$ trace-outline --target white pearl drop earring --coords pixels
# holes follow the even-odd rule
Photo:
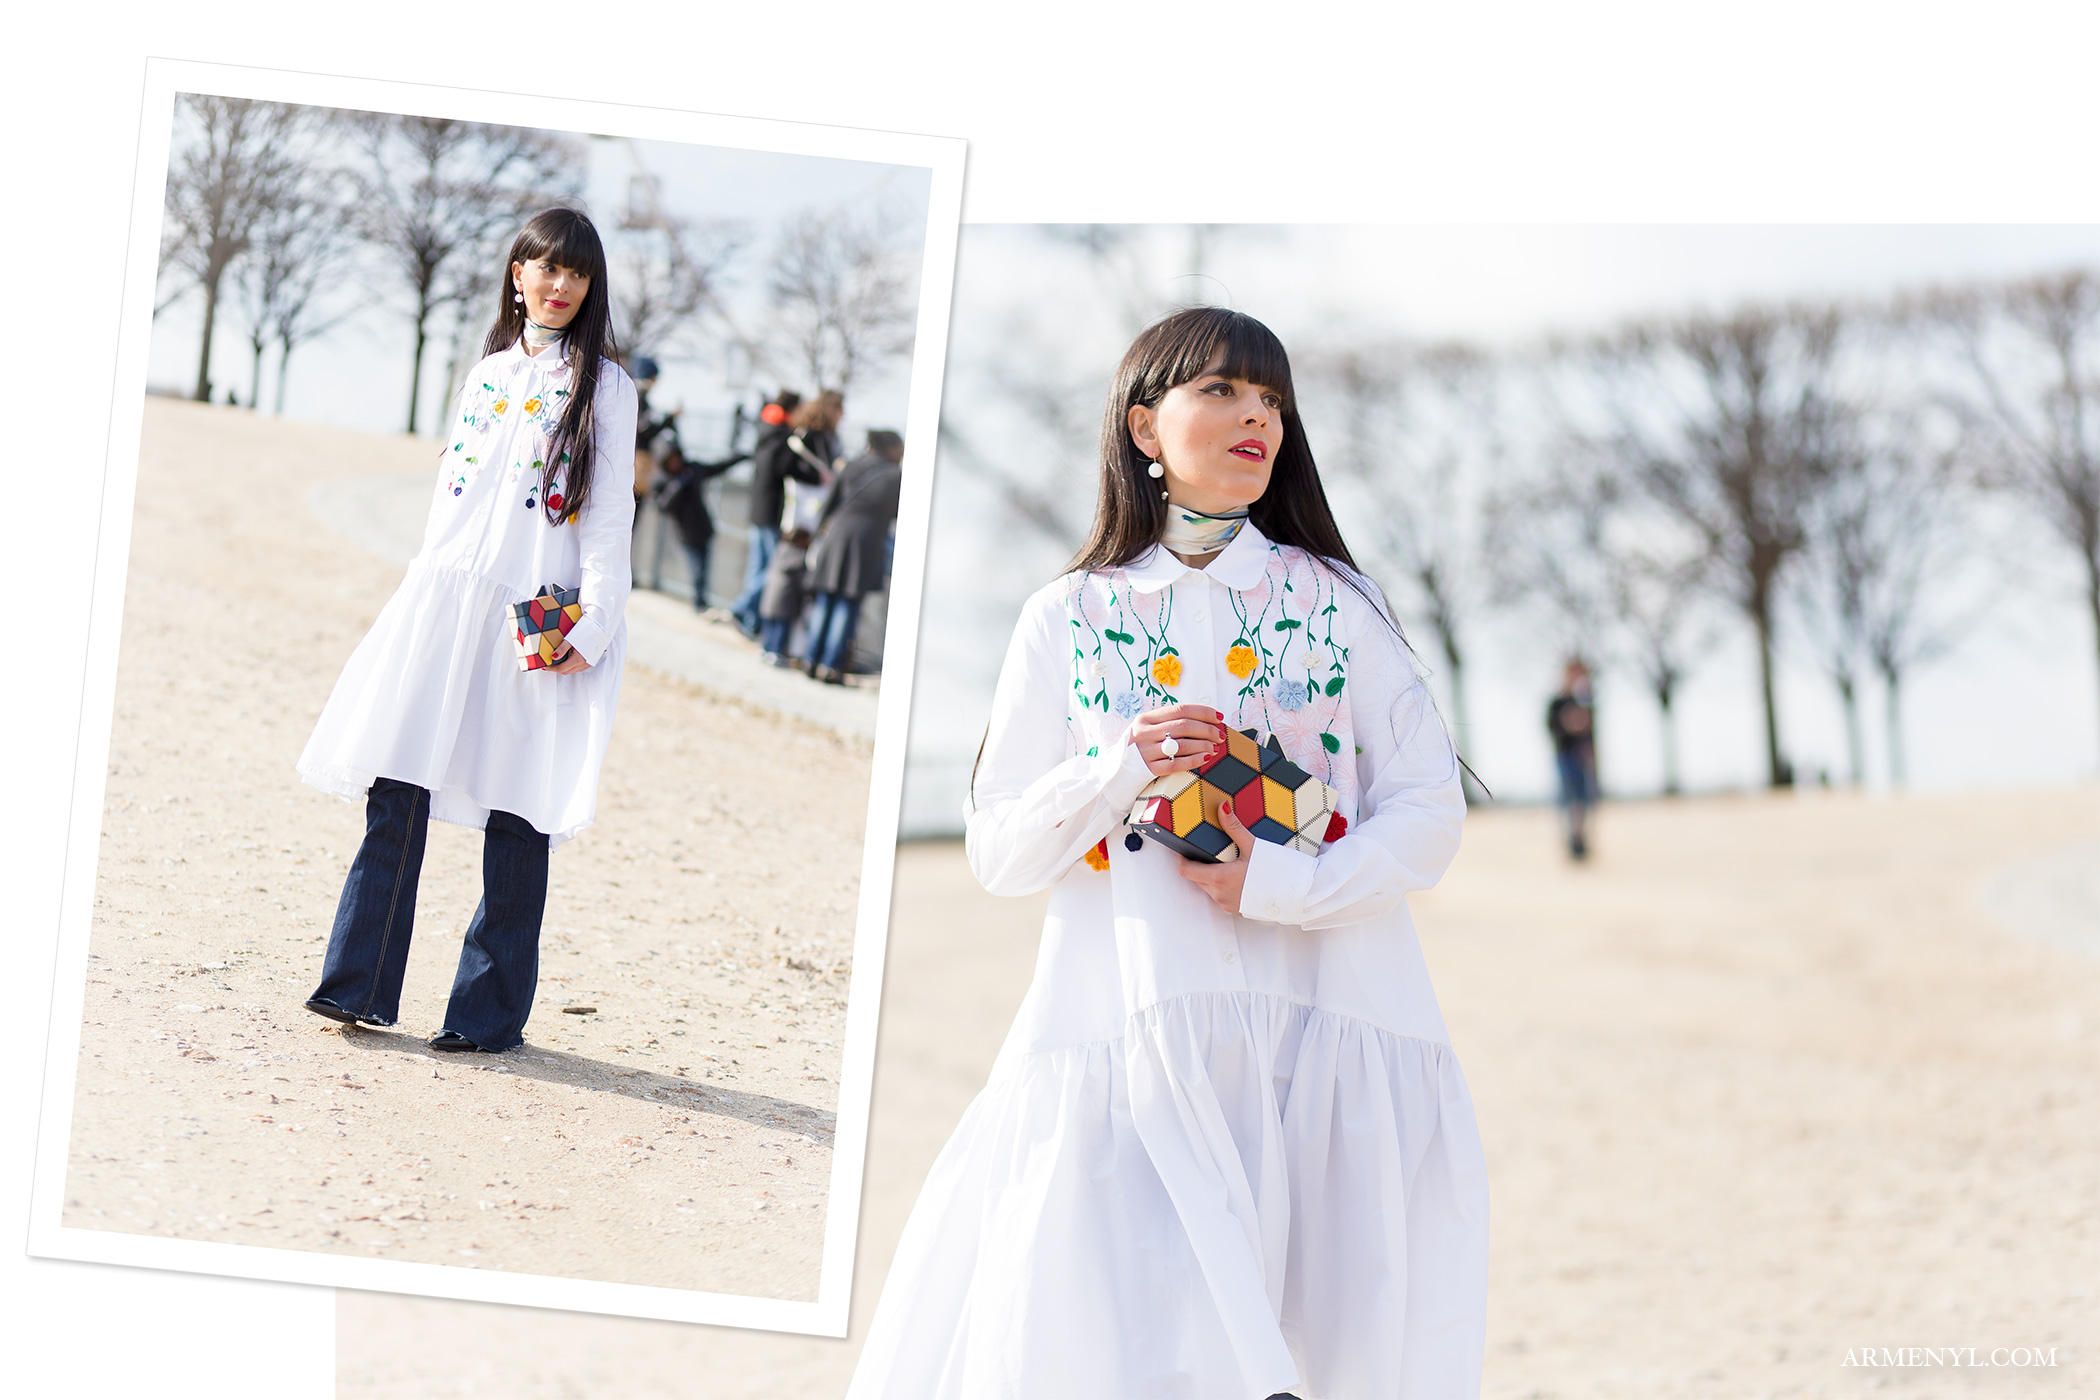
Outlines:
[[[1155,458],[1150,463],[1146,473],[1152,478],[1156,480],[1164,476],[1164,468],[1161,462]]]
[[[520,304],[524,303],[524,298],[521,291],[514,293],[514,302]]]

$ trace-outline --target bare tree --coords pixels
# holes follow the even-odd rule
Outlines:
[[[1003,507],[1014,517],[1066,552],[1076,553],[1085,538],[1084,518],[1075,517],[1074,504],[1085,499],[1080,493],[1048,489],[1001,468],[975,441],[944,416],[939,428],[939,448],[957,465],[990,487]]]
[[[908,250],[898,238],[893,222],[879,213],[842,209],[827,213],[805,213],[787,222],[771,262],[769,289],[774,323],[770,338],[778,360],[789,363],[813,389],[845,389],[868,368],[909,351],[915,334],[916,270]]]
[[[2076,554],[2093,633],[2096,659],[2100,659],[2100,278],[2077,269],[1997,288],[1935,293],[1921,299],[1911,308],[1943,328],[1967,371],[1966,395],[1954,399],[1982,462],[1981,481],[2020,502]]]
[[[354,301],[323,305],[322,292],[337,280],[355,247],[355,236],[348,224],[350,181],[346,171],[326,163],[309,147],[296,174],[252,226],[249,253],[238,266],[236,286],[252,352],[251,407],[259,407],[265,346],[274,339],[280,347],[274,410],[282,414],[291,353],[298,345],[324,334],[359,309]]]
[[[1461,736],[1470,733],[1466,692],[1467,639],[1476,612],[1488,605],[1487,577],[1483,567],[1486,492],[1503,456],[1495,365],[1484,354],[1462,345],[1418,347],[1395,341],[1372,341],[1300,357],[1311,373],[1301,375],[1317,395],[1337,400],[1342,431],[1337,484],[1357,499],[1350,534],[1370,537],[1373,555],[1397,574],[1402,584],[1395,601],[1400,610],[1427,623],[1445,663],[1455,728]]]
[[[1590,346],[1594,404],[1606,423],[1602,434],[1652,499],[1699,537],[1712,566],[1703,576],[1750,621],[1756,636],[1768,779],[1776,787],[1792,782],[1791,768],[1782,754],[1775,694],[1774,654],[1781,575],[1806,538],[1806,512],[1832,471],[1835,454],[1842,449],[1849,410],[1839,397],[1833,374],[1844,319],[1836,308],[1748,308],[1724,316],[1692,315],[1671,322],[1637,324]]]
[[[422,368],[434,318],[447,308],[472,320],[471,305],[493,291],[492,263],[501,257],[500,241],[538,207],[573,197],[580,178],[580,149],[571,139],[545,131],[440,118],[376,113],[360,115],[359,128],[364,167],[360,184],[360,232],[392,265],[407,292],[414,337],[406,431],[416,431]]]
[[[1492,497],[1488,509],[1488,546],[1494,601],[1504,604],[1528,603],[1545,614],[1547,629],[1563,653],[1585,658],[1592,667],[1632,668],[1657,704],[1661,723],[1663,790],[1670,795],[1682,791],[1674,705],[1681,685],[1712,635],[1699,626],[1700,585],[1707,563],[1701,542],[1655,509],[1639,489],[1631,469],[1599,444],[1562,432],[1550,434],[1531,479],[1514,481]]]
[[[1864,453],[1844,459],[1806,512],[1804,538],[1791,589],[1797,617],[1820,666],[1838,692],[1844,717],[1851,782],[1856,788],[1865,782],[1865,754],[1858,693],[1863,671],[1868,666],[1866,596],[1874,576],[1882,567],[1876,486]]]
[[[647,224],[624,229],[613,241],[612,259],[620,271],[615,283],[616,307],[623,345],[639,353],[662,354],[722,303],[719,284],[725,269],[742,246],[742,230],[722,220],[700,225],[657,209]]]
[[[254,226],[263,213],[282,201],[284,188],[297,178],[299,168],[292,140],[306,110],[283,104],[212,95],[178,93],[179,148],[171,161],[165,193],[165,219],[161,250],[163,289],[156,296],[155,315],[192,286],[203,293],[203,323],[194,398],[203,403],[211,398],[210,360],[222,283],[230,267],[248,251]],[[171,269],[182,279],[178,287],[164,287]]]

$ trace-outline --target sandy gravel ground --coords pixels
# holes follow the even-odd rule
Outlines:
[[[2100,961],[2005,916],[2040,900],[2009,897],[2028,871],[2048,880],[2060,919],[2100,925],[2100,908],[2065,905],[2065,853],[2100,849],[2100,788],[2037,794],[1925,799],[1790,798],[1627,805],[1606,812],[1597,860],[1576,870],[1557,857],[1551,813],[1517,809],[1476,815],[1452,875],[1416,905],[1426,952],[1479,1108],[1493,1184],[1493,1254],[1485,1392],[1496,1397],[2048,1396],[2100,1393]],[[976,888],[953,845],[900,850],[851,1335],[845,1342],[347,1292],[338,1295],[338,1375],[341,1400],[820,1397],[841,1394],[901,1224],[933,1155],[983,1079],[1029,975],[1042,899],[995,901]],[[2054,1347],[2053,1370],[1846,1367],[1848,1348]]]
[[[629,665],[595,827],[554,855],[539,998],[521,1050],[502,1056],[436,1056],[422,1042],[439,1028],[461,935],[479,896],[480,833],[433,822],[399,1032],[341,1029],[300,1008],[315,981],[342,880],[362,832],[362,809],[303,787],[291,766],[342,663],[400,577],[400,570],[317,525],[308,502],[318,481],[416,470],[429,454],[415,441],[282,424],[234,410],[149,400],[124,625],[64,1222],[80,1227],[805,1300],[817,1289],[867,788],[868,746]]]

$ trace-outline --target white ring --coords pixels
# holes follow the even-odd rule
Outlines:
[[[1164,756],[1171,759],[1179,754],[1180,748],[1178,741],[1175,736],[1170,735],[1162,741],[1161,749]]]

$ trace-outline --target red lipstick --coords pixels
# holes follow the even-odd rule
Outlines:
[[[1267,446],[1264,441],[1250,438],[1235,444],[1228,450],[1237,454],[1248,454],[1259,460],[1266,460]]]

